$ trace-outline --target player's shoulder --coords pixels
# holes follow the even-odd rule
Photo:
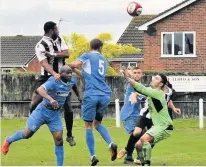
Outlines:
[[[53,83],[55,83],[55,78],[52,76],[48,78],[50,79],[46,80]]]
[[[83,53],[79,58],[81,59],[82,58],[89,58],[90,57],[89,52],[87,52]]]
[[[37,43],[35,47],[35,49],[40,49],[44,47],[42,43],[43,39],[42,37]]]
[[[101,58],[102,59],[105,61],[107,61],[107,60],[103,54],[99,54],[99,55]]]
[[[153,92],[153,94],[155,94],[156,99],[158,99],[165,98],[165,94],[162,90],[158,89],[154,89],[150,87],[147,88]]]
[[[65,41],[63,37],[64,36],[59,35],[58,38],[59,40],[64,41]]]
[[[173,93],[173,90],[172,89],[168,87],[168,94],[170,97]]]
[[[82,55],[82,56],[91,57],[92,56],[91,52],[84,52]]]

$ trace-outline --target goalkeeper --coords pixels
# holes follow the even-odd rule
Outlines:
[[[138,141],[135,146],[138,152],[139,158],[141,158],[143,161],[142,165],[149,166],[151,162],[150,163],[151,155],[151,150],[152,152],[151,144],[155,144],[159,142],[164,139],[168,138],[170,136],[173,129],[173,123],[170,117],[168,112],[167,101],[166,101],[164,92],[161,90],[165,85],[167,82],[167,78],[165,75],[161,74],[152,77],[152,80],[150,84],[150,87],[146,87],[139,83],[129,77],[127,70],[123,70],[124,74],[129,83],[133,86],[135,90],[146,96],[148,96],[148,102],[150,110],[149,110],[154,126],[147,131]]]

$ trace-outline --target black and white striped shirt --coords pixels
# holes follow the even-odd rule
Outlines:
[[[140,115],[141,116],[145,116],[146,118],[151,119],[151,117],[149,111],[148,98],[146,97],[142,99],[142,108],[141,108],[139,116]],[[165,92],[165,97],[168,104],[171,99],[172,93],[173,93],[172,90],[173,89],[171,89],[168,87],[167,86],[168,90],[166,94]]]
[[[37,57],[39,61],[40,62],[45,59],[47,59],[48,63],[52,68],[54,71],[58,73],[59,72],[59,68],[64,65],[65,59],[63,58],[58,58],[58,59],[52,56],[50,57],[48,57],[44,54],[46,53],[41,53],[47,51],[51,53],[60,52],[64,50],[68,49],[68,48],[63,38],[59,36],[54,42],[52,38],[45,36],[42,37],[42,38],[37,44],[35,48],[35,52]],[[42,66],[41,68],[41,75],[45,76],[46,75],[52,75],[46,71]]]

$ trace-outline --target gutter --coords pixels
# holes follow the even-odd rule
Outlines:
[[[21,67],[26,73],[27,71],[24,65],[21,65]]]

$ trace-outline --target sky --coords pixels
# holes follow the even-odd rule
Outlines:
[[[60,34],[68,35],[74,32],[78,33],[83,34],[89,39],[95,38],[99,34],[104,32],[108,32],[112,34],[113,38],[113,42],[116,42],[120,37],[123,32],[130,22],[132,18],[126,11],[127,6],[130,2],[135,1],[142,5],[143,9],[142,14],[157,14],[183,1],[184,0],[0,0],[0,36],[17,35],[43,35],[43,26],[45,22],[49,21],[53,21],[59,23],[60,18],[64,19],[60,24],[59,31],[60,29]]]

